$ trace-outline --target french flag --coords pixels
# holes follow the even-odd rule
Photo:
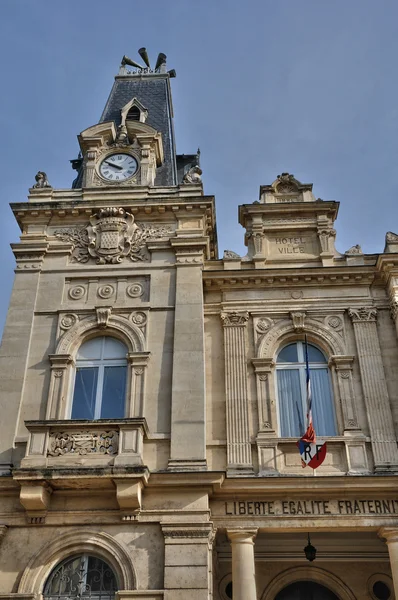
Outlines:
[[[311,386],[308,353],[307,336],[305,336],[305,350],[306,372],[306,389],[307,411],[307,429],[301,439],[303,442],[312,443],[316,443],[316,434],[313,426],[312,411],[312,403]]]

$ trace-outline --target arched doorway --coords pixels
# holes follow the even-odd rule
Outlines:
[[[338,596],[322,585],[318,583],[309,581],[300,581],[289,585],[279,592],[275,598],[275,600],[339,600]]]

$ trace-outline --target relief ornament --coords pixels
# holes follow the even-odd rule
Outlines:
[[[95,259],[97,264],[121,264],[125,258],[129,258],[133,262],[149,260],[149,254],[145,244],[151,239],[169,236],[170,230],[166,227],[141,224],[135,224],[133,215],[122,208],[109,207],[102,209],[91,217],[88,225],[79,227],[59,230],[55,231],[54,235],[61,240],[72,244],[72,261],[84,263],[88,262],[91,257]]]

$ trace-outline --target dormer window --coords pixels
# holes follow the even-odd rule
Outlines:
[[[128,122],[138,122],[145,123],[148,116],[148,111],[141,103],[137,98],[132,98],[121,110],[121,124],[124,125]]]
[[[126,121],[140,121],[141,119],[141,112],[137,105],[133,105],[128,112],[126,117]]]

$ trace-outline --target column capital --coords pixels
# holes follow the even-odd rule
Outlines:
[[[232,528],[227,530],[227,534],[229,539],[232,544],[246,544],[244,543],[254,544],[254,538],[257,536],[258,528],[241,529],[239,528]]]
[[[377,316],[377,309],[373,307],[363,307],[359,308],[349,308],[348,313],[351,318],[353,323],[362,322],[376,322]]]
[[[388,544],[392,542],[398,542],[398,527],[394,528],[395,527],[383,527],[378,530],[378,536],[386,541],[387,545]]]
[[[235,312],[221,312],[221,318],[224,327],[245,327],[247,323],[249,318],[249,314],[247,311],[243,312],[239,312],[233,311]]]

